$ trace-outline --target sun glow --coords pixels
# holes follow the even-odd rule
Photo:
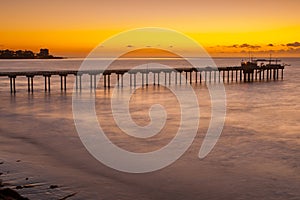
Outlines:
[[[150,2],[144,2],[132,0],[125,4],[118,1],[101,2],[97,1],[76,1],[70,4],[56,0],[46,4],[42,1],[33,0],[29,1],[18,1],[14,3],[8,1],[1,3],[0,49],[29,49],[37,52],[41,48],[49,48],[54,55],[82,57],[87,55],[91,50],[111,36],[130,29],[146,27],[158,27],[174,29],[187,35],[206,48],[209,53],[214,56],[238,56],[250,51],[260,54],[272,52],[280,56],[299,56],[300,49],[298,45],[300,32],[299,14],[298,9],[300,5],[300,1],[291,0],[265,1],[236,1],[232,0],[226,1],[214,0],[207,2],[190,0],[176,3],[168,1],[160,2],[156,1]],[[155,46],[159,44],[145,44],[145,46]],[[136,36],[137,43],[142,36]]]

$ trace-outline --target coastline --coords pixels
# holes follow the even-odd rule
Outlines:
[[[38,58],[20,58],[16,57],[12,58],[1,58],[0,56],[0,60],[30,60],[28,59],[36,60],[40,60],[55,59],[69,59],[66,57],[52,57]]]

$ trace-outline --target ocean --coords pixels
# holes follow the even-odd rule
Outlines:
[[[283,80],[255,81],[251,83],[232,82],[224,83],[226,98],[226,115],[223,129],[216,144],[206,157],[199,159],[199,150],[210,126],[212,105],[209,89],[205,84],[192,83],[191,87],[195,93],[198,103],[198,107],[188,106],[189,113],[195,112],[199,109],[200,119],[193,141],[180,158],[166,167],[146,173],[129,173],[118,171],[98,161],[84,146],[74,120],[73,92],[74,76],[67,76],[67,92],[60,91],[60,77],[51,77],[51,92],[44,92],[44,77],[34,77],[34,93],[27,93],[27,77],[17,77],[16,82],[17,94],[11,94],[9,88],[9,78],[0,76],[0,109],[1,113],[0,128],[0,177],[6,187],[15,188],[20,185],[18,192],[30,199],[62,199],[71,194],[70,199],[214,199],[300,199],[300,103],[300,58],[281,58],[282,62],[289,64],[285,69]],[[151,117],[161,117],[162,113],[158,112],[148,113],[154,104],[164,108],[165,122],[158,134],[147,138],[137,138],[125,134],[118,123],[127,123],[126,115],[116,123],[112,109],[112,100],[116,98],[114,88],[106,89],[100,87],[92,94],[95,99],[95,114],[102,129],[111,142],[117,146],[130,152],[141,153],[156,151],[170,143],[181,126],[180,102],[168,87],[150,85],[146,88],[140,88],[132,93],[128,107],[132,119],[139,127],[146,127],[151,121]],[[61,60],[0,60],[0,72],[9,71],[59,70],[79,69],[83,59],[63,59]],[[213,58],[217,66],[240,66],[241,58]],[[173,67],[180,67],[185,64],[175,59],[160,60],[163,64]],[[127,59],[118,63],[116,67],[129,68],[134,61]],[[188,93],[190,86],[185,83],[180,86],[186,99],[192,98]],[[184,136],[189,138],[191,124],[187,123]],[[121,93],[132,92],[126,88],[116,91]],[[183,147],[179,144],[170,154]],[[92,124],[87,123],[85,127],[87,131]],[[100,140],[99,146],[105,145]],[[114,154],[107,152],[108,157]],[[117,158],[111,156],[112,160]]]

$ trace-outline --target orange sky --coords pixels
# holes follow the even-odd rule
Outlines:
[[[246,56],[250,50],[258,56],[266,56],[272,51],[275,56],[300,56],[300,11],[300,0],[254,0],[250,1],[236,0],[214,0],[204,1],[198,0],[172,1],[153,0],[149,1],[135,0],[119,1],[113,0],[106,1],[98,0],[82,0],[64,1],[54,0],[50,1],[36,0],[1,1],[0,14],[1,19],[0,36],[0,49],[30,49],[37,52],[39,48],[49,48],[54,55],[73,56],[84,56],[96,46],[109,37],[122,31],[135,28],[146,27],[160,27],[173,29],[190,36],[206,48],[212,56]]]

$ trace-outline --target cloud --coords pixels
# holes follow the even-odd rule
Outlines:
[[[245,48],[258,49],[262,47],[258,45],[252,45],[245,43],[240,45],[236,44],[228,46],[222,46],[218,45],[219,47],[234,48]]]
[[[268,44],[267,46],[271,47],[275,46],[273,44]]]
[[[262,47],[258,45],[252,45],[245,43],[241,45],[238,47],[242,48],[246,48],[257,49]]]
[[[255,54],[258,55],[262,55],[273,54],[271,55],[275,54],[275,56],[278,55],[283,55],[281,54],[288,55],[295,55],[300,53],[300,48],[289,48],[291,49],[286,49],[270,50],[263,50],[255,51]],[[249,53],[245,50],[241,50],[239,53],[243,53],[244,54]]]
[[[219,45],[215,46],[218,47],[225,48],[223,47],[228,48],[237,48],[240,46],[237,44],[232,45],[226,46]],[[211,47],[214,48],[214,46]]]
[[[128,45],[125,47],[130,48],[134,47],[132,46],[134,45]]]
[[[286,44],[286,46],[291,47],[300,47],[300,42],[293,42],[295,43],[290,43]]]
[[[239,47],[243,48],[247,48],[251,46],[250,45],[245,43],[245,44],[240,45]]]

